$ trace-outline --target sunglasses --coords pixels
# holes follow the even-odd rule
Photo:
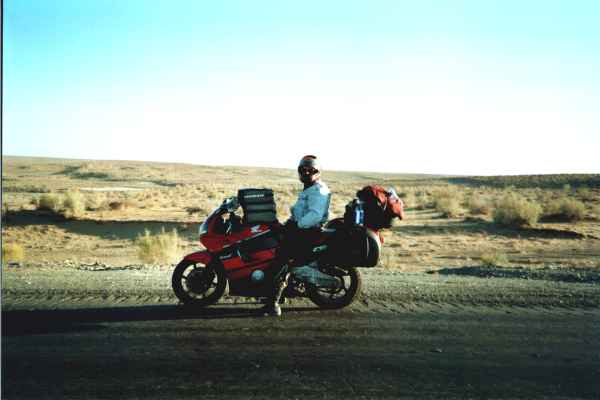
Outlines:
[[[310,167],[302,167],[298,169],[299,174],[307,175],[305,174],[311,175],[315,174],[319,171],[315,169]]]

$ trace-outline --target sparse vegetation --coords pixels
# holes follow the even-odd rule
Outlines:
[[[3,265],[7,263],[14,262],[22,261],[24,258],[24,249],[19,244],[15,243],[2,243],[2,261]]]
[[[595,219],[600,219],[600,204],[599,204],[591,207],[591,213],[597,218]]]
[[[493,219],[495,223],[508,226],[530,226],[537,222],[542,212],[542,208],[537,202],[528,200],[521,195],[511,191],[509,191],[497,202],[493,214]]]
[[[287,170],[120,161],[87,161],[8,157],[3,160],[3,182],[8,182],[16,191],[3,193],[3,209],[11,210],[2,231],[4,242],[19,243],[27,252],[27,259],[57,261],[76,258],[89,261],[113,262],[119,265],[138,262],[137,246],[133,246],[140,232],[156,223],[162,224],[168,233],[175,227],[179,233],[182,254],[197,249],[197,224],[226,197],[234,195],[242,187],[269,187],[274,190],[279,221],[285,221],[301,187],[294,170]],[[557,240],[557,238],[600,237],[600,190],[594,183],[599,175],[568,176],[516,177],[500,181],[514,183],[512,191],[530,203],[543,204],[546,216],[548,203],[566,196],[563,190],[564,184],[570,184],[569,198],[584,201],[586,217],[576,223],[543,218],[530,229],[518,233],[489,222],[507,190],[496,187],[494,177],[481,180],[486,185],[450,184],[442,177],[325,171],[323,177],[332,191],[330,218],[343,216],[346,205],[364,185],[375,183],[395,187],[407,204],[408,218],[381,232],[385,237],[383,264],[387,267],[415,272],[433,266],[450,266],[467,265],[488,249],[511,254],[516,250],[517,254],[511,263],[556,263],[555,258],[546,258],[547,250],[559,255],[562,264],[597,263],[597,243],[591,239]],[[30,211],[45,207],[59,215],[65,209],[64,201],[68,191],[77,191],[83,196],[86,218],[76,222],[63,221]],[[441,213],[445,215],[475,216],[464,220],[446,220],[438,218]],[[41,186],[47,188],[51,193],[40,193]],[[572,257],[574,252],[584,252],[577,258]],[[543,182],[539,188],[531,185],[536,182]],[[496,210],[496,222],[501,220]],[[102,174],[111,175],[107,181]],[[161,229],[151,228],[154,234]]]
[[[433,206],[432,201],[430,197],[426,191],[420,191],[416,193],[415,198],[415,204],[414,208],[418,210],[423,210],[434,207]]]
[[[508,258],[506,254],[496,251],[491,252],[487,252],[482,254],[480,258],[483,266],[490,267],[495,267],[506,266],[508,263]]]
[[[39,199],[37,203],[37,209],[45,211],[49,211],[57,213],[61,210],[62,206],[63,199],[59,194],[53,193],[49,193],[47,194],[43,194]]]
[[[468,197],[466,202],[466,206],[469,211],[470,215],[489,215],[492,211],[492,205],[490,201],[486,198],[478,194],[473,194]]]
[[[90,194],[86,194],[84,197],[85,210],[88,211],[96,211],[101,209],[104,203],[104,200],[99,193],[92,193]]]
[[[552,175],[525,175],[503,176],[478,176],[454,178],[448,178],[447,181],[454,184],[461,184],[470,186],[504,188],[512,186],[518,188],[533,188],[556,189],[561,189],[568,185],[571,187],[576,188],[584,186],[598,188],[600,187],[600,174],[554,174]]]
[[[75,218],[81,216],[85,210],[85,201],[82,194],[78,191],[70,191],[66,193],[63,202],[63,206],[61,211],[63,215],[67,218]]]
[[[574,222],[583,220],[585,216],[585,206],[581,201],[563,196],[546,204],[545,208],[544,217],[555,218],[565,221]]]
[[[433,201],[435,209],[442,214],[443,217],[449,218],[453,218],[458,216],[462,211],[460,206],[462,195],[456,188],[451,186],[447,186],[442,188],[436,189],[433,194]]]
[[[147,263],[168,263],[176,261],[176,260],[179,255],[179,248],[180,240],[176,230],[174,229],[169,233],[165,232],[164,227],[159,234],[152,235],[147,229],[143,235],[140,235],[136,241],[138,252],[138,256],[141,261]]]
[[[594,192],[589,188],[584,186],[577,189],[576,194],[582,201],[593,201],[595,198]]]

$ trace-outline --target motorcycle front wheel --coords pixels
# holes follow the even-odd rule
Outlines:
[[[227,284],[227,279],[224,272],[220,268],[191,261],[183,260],[176,267],[172,276],[172,287],[176,296],[183,304],[203,307],[211,305],[215,303],[222,297],[225,292]]]
[[[332,269],[326,272],[340,280],[340,287],[335,289],[312,286],[308,287],[308,296],[310,300],[321,308],[330,309],[339,309],[347,306],[353,302],[360,293],[362,285],[362,278],[360,272],[355,268],[347,268],[345,269],[337,268]]]

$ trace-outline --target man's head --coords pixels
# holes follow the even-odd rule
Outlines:
[[[307,155],[302,158],[298,166],[298,172],[300,181],[306,186],[309,186],[313,184],[320,178],[321,174],[321,169],[318,161],[316,156],[312,155]]]

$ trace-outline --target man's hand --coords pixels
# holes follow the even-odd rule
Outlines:
[[[295,231],[299,229],[296,221],[291,218],[289,218],[285,223],[282,229],[284,235],[292,231]]]

